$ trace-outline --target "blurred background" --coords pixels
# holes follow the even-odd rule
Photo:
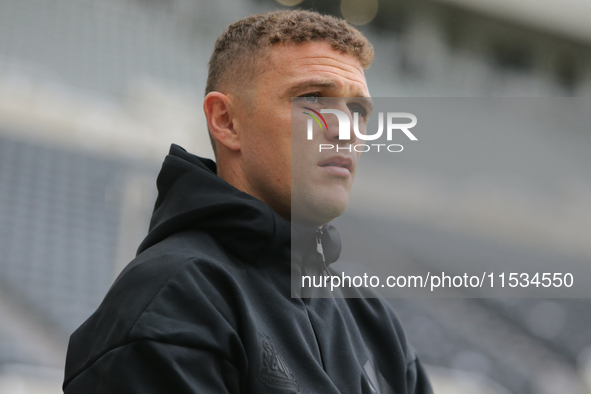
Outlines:
[[[507,0],[234,0],[0,0],[0,394],[59,394],[68,336],[94,311],[118,273],[131,260],[146,231],[156,192],[154,179],[171,142],[176,143],[195,154],[212,157],[201,107],[209,57],[215,40],[228,24],[253,13],[297,7],[339,15],[359,27],[376,47],[376,60],[366,74],[373,97],[591,97],[591,3],[574,0],[511,1]],[[478,261],[484,256],[532,259],[575,259],[587,264],[591,258],[589,242],[591,191],[587,150],[591,145],[591,130],[574,135],[559,129],[556,135],[528,130],[533,149],[544,147],[553,154],[552,163],[569,163],[550,174],[556,182],[542,182],[549,166],[539,161],[540,172],[512,169],[514,177],[458,184],[457,169],[470,170],[470,162],[454,167],[435,151],[428,164],[389,175],[401,191],[395,202],[402,208],[378,217],[359,233],[372,237],[377,228],[395,235],[398,257],[425,265],[441,256]],[[392,299],[394,305],[439,394],[591,394],[591,301],[582,299]],[[522,182],[529,177],[540,176],[539,182]],[[445,226],[451,216],[462,219]]]

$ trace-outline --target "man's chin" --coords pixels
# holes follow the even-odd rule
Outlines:
[[[293,223],[319,227],[330,222],[340,216],[346,211],[347,203],[342,202],[338,204],[319,204],[300,206],[296,206],[292,204],[292,208],[291,219]]]

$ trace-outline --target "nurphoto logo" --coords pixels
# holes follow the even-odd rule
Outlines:
[[[339,140],[351,140],[351,122],[349,117],[345,112],[335,109],[321,109],[318,111],[308,107],[304,107],[308,112],[302,112],[310,117],[307,123],[307,139],[312,141],[314,121],[319,125],[322,131],[328,130],[328,125],[326,120],[321,114],[332,114],[337,117],[339,130]],[[414,114],[403,112],[387,112],[386,117],[386,140],[391,142],[395,131],[401,131],[412,141],[417,141],[416,137],[409,129],[413,128],[417,123],[417,118]],[[367,152],[374,149],[378,151],[382,148],[386,151],[395,153],[403,151],[403,146],[399,144],[380,144],[376,143],[368,144],[363,143],[351,145],[343,146],[329,144],[319,144],[319,151],[332,149],[353,151],[360,152]],[[359,112],[353,112],[353,131],[355,136],[354,140],[370,141],[374,141],[380,138],[384,133],[384,112],[378,112],[378,128],[377,132],[373,134],[369,134],[360,130]],[[400,119],[406,119],[411,122],[398,123]]]

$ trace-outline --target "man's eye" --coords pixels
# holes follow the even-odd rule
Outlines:
[[[358,113],[361,118],[363,119],[367,116],[367,112],[364,108],[360,107],[352,107],[350,110],[352,114],[354,113]]]
[[[305,97],[304,97],[306,101],[314,103],[318,102],[318,97],[316,96],[307,96]]]

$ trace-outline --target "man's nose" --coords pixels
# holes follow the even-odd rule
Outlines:
[[[340,111],[348,119],[347,123],[341,116],[331,115],[323,115],[330,118],[330,122],[328,122],[328,127],[325,131],[325,138],[332,143],[343,144],[350,144],[356,141],[357,137],[354,131],[354,118],[349,107],[347,106],[346,102],[340,100],[331,105],[332,109]],[[344,131],[349,131],[344,133],[347,136],[341,136],[340,132],[342,127],[346,127]]]

